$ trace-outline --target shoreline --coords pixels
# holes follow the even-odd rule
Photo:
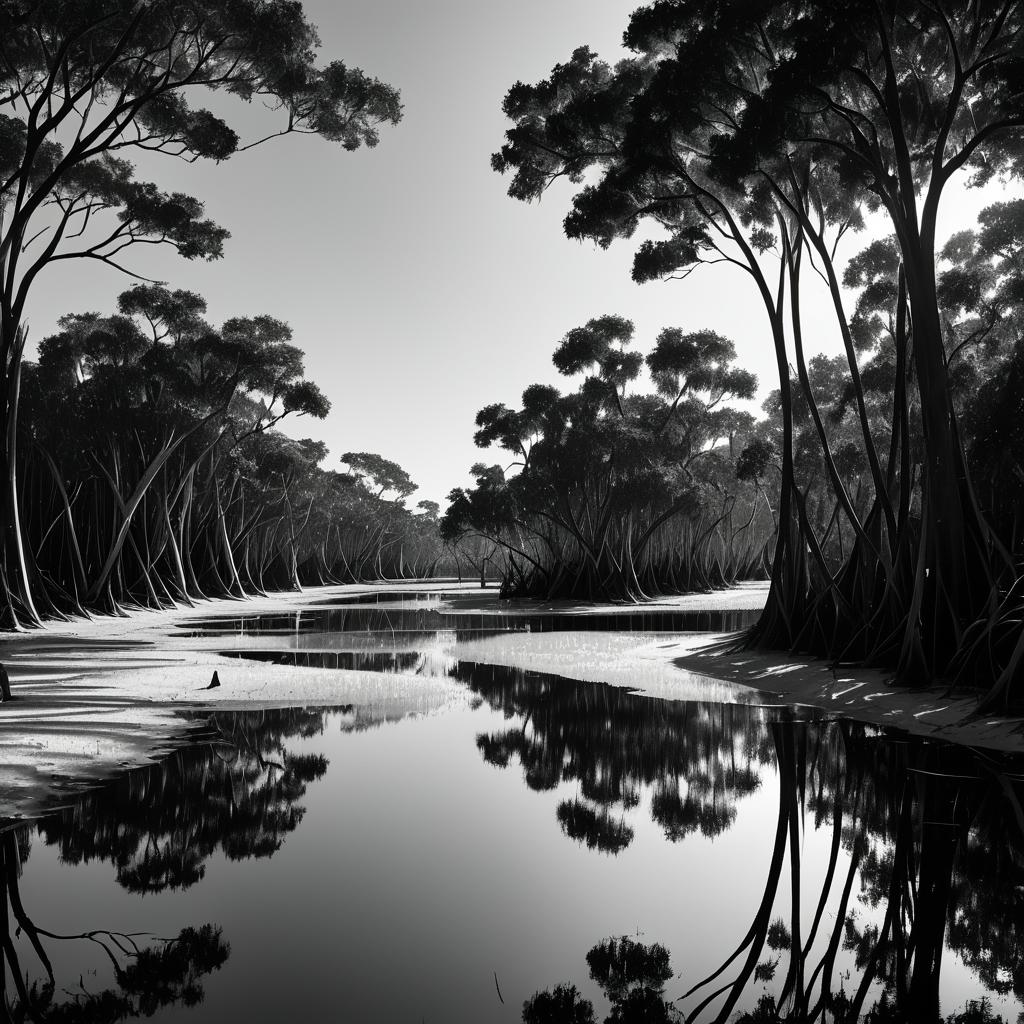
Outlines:
[[[342,599],[387,589],[399,594],[429,591],[458,602],[454,612],[483,616],[542,614],[570,620],[580,614],[755,611],[763,605],[767,584],[747,584],[725,591],[672,598],[643,605],[600,606],[577,602],[496,604],[496,591],[471,584],[413,582],[336,586],[236,600],[218,599],[175,609],[134,611],[128,616],[49,622],[32,632],[0,634],[0,659],[9,671],[15,700],[0,706],[0,822],[34,816],[126,770],[157,761],[178,745],[204,711],[343,704],[382,707],[389,713],[429,713],[459,698],[462,689],[447,673],[458,662],[498,665],[628,688],[653,698],[803,707],[940,740],[1009,753],[1024,753],[1024,718],[973,718],[974,697],[945,695],[940,688],[914,691],[892,685],[882,672],[860,668],[830,668],[824,661],[778,653],[721,651],[724,633],[557,631],[503,633],[476,639],[457,640],[454,629],[438,632],[436,640],[406,645],[420,656],[415,670],[387,672],[283,665],[228,656],[226,650],[282,650],[282,635],[194,635],[188,625],[267,613],[289,614],[330,606]],[[316,635],[294,633],[283,648],[316,653]],[[222,684],[217,690],[205,689],[215,670]]]

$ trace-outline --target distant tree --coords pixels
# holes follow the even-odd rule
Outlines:
[[[569,331],[554,348],[553,363],[565,377],[583,377],[576,391],[564,395],[552,386],[532,385],[523,392],[521,410],[495,403],[478,411],[475,441],[479,447],[499,446],[513,457],[507,473],[501,466],[474,465],[475,489],[453,490],[441,529],[448,539],[474,534],[491,540],[504,554],[506,593],[636,600],[658,592],[706,589],[760,571],[760,549],[752,525],[759,509],[756,494],[738,528],[732,521],[741,488],[723,465],[735,457],[734,446],[753,419],[724,404],[727,399],[752,397],[757,378],[734,365],[734,343],[710,331],[686,333],[679,329],[663,329],[647,357],[631,349],[634,325],[620,316],[606,314]],[[628,392],[646,364],[658,393]],[[668,552],[667,532],[680,522],[685,545],[682,552]]]

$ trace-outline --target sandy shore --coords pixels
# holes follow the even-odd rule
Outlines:
[[[448,674],[458,661],[503,665],[625,687],[658,698],[801,705],[911,732],[992,749],[1024,752],[1021,719],[975,719],[970,698],[946,698],[940,690],[912,692],[891,686],[882,674],[860,669],[847,672],[810,659],[771,654],[723,654],[718,645],[724,635],[574,631],[536,633],[511,632],[461,642],[452,629],[404,646],[398,634],[387,650],[417,652],[412,668],[382,673],[279,665],[230,657],[230,651],[255,649],[316,651],[323,642],[336,653],[353,635],[280,633],[257,637],[232,630],[232,619],[272,612],[283,617],[323,607],[380,587],[345,586],[274,595],[243,602],[213,600],[192,608],[137,612],[128,617],[56,622],[28,634],[0,634],[0,659],[7,666],[17,700],[0,707],[0,819],[32,814],[83,787],[162,756],[196,721],[181,712],[206,708],[346,704],[392,708],[395,714],[427,713],[456,699],[461,691]],[[593,606],[573,603],[498,605],[494,590],[455,584],[429,588],[458,611],[480,615],[544,613],[570,617],[595,611]],[[757,610],[765,601],[765,585],[748,584],[730,591],[663,600],[643,610],[683,612]],[[396,597],[427,588],[412,583],[391,585]],[[602,614],[636,613],[636,607],[600,608]],[[214,618],[222,635],[203,634]],[[207,691],[214,670],[222,685]]]

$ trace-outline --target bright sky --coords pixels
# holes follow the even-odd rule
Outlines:
[[[232,316],[266,313],[287,321],[306,356],[306,370],[333,402],[328,420],[286,420],[288,433],[325,440],[331,467],[345,450],[375,451],[401,464],[422,489],[412,498],[442,501],[452,487],[466,485],[472,462],[500,460],[472,444],[475,412],[492,401],[515,405],[527,384],[560,381],[550,362],[553,347],[568,329],[611,311],[635,320],[638,348],[647,351],[661,327],[713,328],[735,340],[744,366],[760,375],[763,392],[775,385],[774,360],[756,295],[742,271],[706,267],[686,281],[635,286],[629,278],[634,244],[620,243],[607,252],[566,240],[560,227],[571,192],[557,189],[540,204],[526,205],[506,197],[508,181],[490,170],[489,159],[508,125],[501,111],[502,97],[515,80],[536,81],[583,43],[613,61],[620,53],[621,33],[637,0],[430,0],[306,0],[304,7],[322,35],[322,60],[339,58],[400,88],[405,110],[401,125],[384,129],[378,148],[348,153],[317,138],[293,137],[272,141],[220,165],[153,158],[139,172],[165,189],[186,191],[205,201],[208,215],[231,231],[224,260],[196,264],[150,249],[132,255],[131,269],[204,295],[214,324]],[[113,312],[116,295],[132,282],[102,265],[74,266],[69,261],[38,280],[28,311],[32,341],[48,335],[64,312]],[[238,110],[233,122],[245,139],[276,130],[275,114],[257,107]],[[816,336],[812,317],[807,332],[812,353],[833,333],[825,313]]]

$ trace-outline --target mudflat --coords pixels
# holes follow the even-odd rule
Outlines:
[[[756,613],[768,594],[766,584],[747,584],[728,590],[661,600],[640,606],[498,601],[497,590],[464,584],[411,582],[399,584],[327,587],[237,601],[221,600],[160,611],[138,610],[129,615],[49,623],[32,633],[0,634],[0,658],[9,671],[15,700],[0,707],[0,819],[27,816],[122,771],[161,758],[201,725],[203,709],[319,705],[372,706],[387,714],[429,713],[451,701],[459,690],[449,671],[459,662],[499,665],[623,687],[660,699],[797,706],[973,746],[1006,751],[1024,750],[1021,718],[977,718],[971,695],[894,687],[884,673],[785,654],[736,651],[730,633],[666,629],[666,624],[689,622],[694,614]],[[337,617],[373,607],[375,628],[331,627]],[[401,627],[411,608],[430,613],[430,629],[409,630]],[[355,667],[375,658],[374,669],[341,666],[339,652]],[[304,628],[310,617],[320,616],[324,626]],[[581,628],[600,615],[601,628]],[[543,624],[544,631],[529,630],[530,620]],[[650,630],[630,625],[638,621],[652,623]],[[220,685],[208,688],[215,671]]]

